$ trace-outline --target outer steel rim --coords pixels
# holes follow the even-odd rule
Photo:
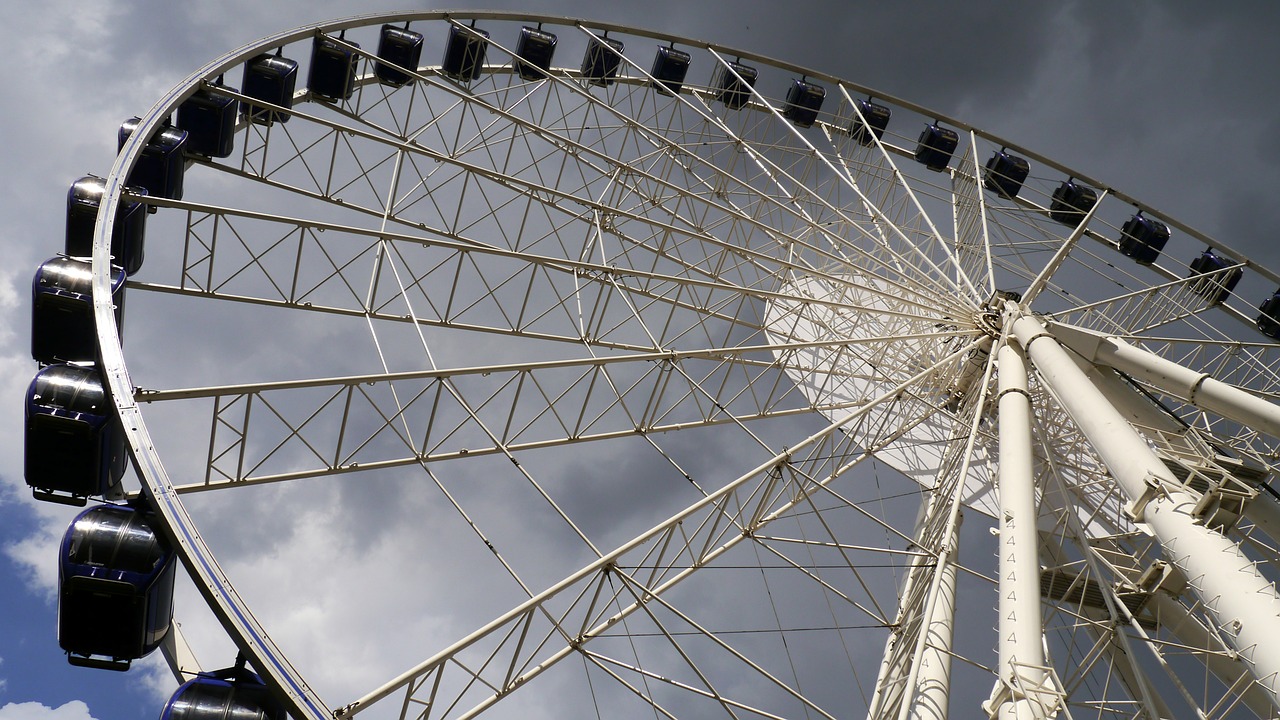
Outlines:
[[[498,12],[420,12],[364,15],[302,27],[273,35],[232,51],[201,68],[160,98],[143,116],[139,128],[124,145],[108,176],[94,237],[94,303],[103,368],[137,468],[145,488],[189,571],[227,631],[268,683],[280,691],[295,718],[330,718],[334,712],[315,694],[263,631],[224,575],[178,498],[154,447],[140,411],[123,354],[112,305],[110,287],[110,251],[112,227],[124,182],[149,137],[204,80],[213,79],[256,54],[321,33],[385,23],[450,19],[519,20],[567,25],[582,24],[602,30],[612,30],[682,45],[710,49],[816,79],[842,84],[895,106],[928,116],[1013,150],[1039,164],[1086,183],[1140,209],[1155,211],[1107,185],[1028,150],[938,113],[833,76],[773,60],[753,53],[607,23],[589,23],[571,18]],[[1160,214],[1171,227],[1214,248],[1221,249],[1259,275],[1280,285],[1280,275],[1196,230]],[[1232,314],[1240,321],[1252,321],[1238,312]]]

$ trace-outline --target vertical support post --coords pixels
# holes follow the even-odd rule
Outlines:
[[[1200,523],[1194,515],[1197,500],[1184,489],[1143,438],[1092,383],[1040,321],[1026,314],[1012,319],[1012,333],[1030,357],[1038,373],[1093,447],[1129,500],[1136,521],[1146,523],[1162,548],[1166,559],[1183,573],[1201,605],[1276,708],[1280,709],[1280,613],[1280,596],[1233,541]]]
[[[957,573],[955,559],[956,544],[953,536],[935,571],[939,574],[936,590],[937,600],[933,613],[923,631],[927,636],[925,646],[919,659],[920,666],[916,679],[915,691],[912,698],[909,720],[945,720],[949,714],[951,655],[956,607],[956,589]]]
[[[914,633],[893,632],[888,638],[873,697],[868,710],[867,720],[883,720],[890,717],[911,720],[946,720],[949,713],[950,678],[957,591],[957,534],[951,534],[933,569],[925,556],[919,557],[904,581],[900,597],[921,600],[924,611],[919,632],[925,635],[923,647],[914,663],[915,673],[904,672],[904,666],[894,664],[913,657],[900,643],[915,643]],[[935,512],[950,512],[945,498],[935,495],[920,508],[916,534],[917,540],[922,540]],[[955,507],[955,524],[957,529],[964,515]],[[934,594],[930,600],[930,587]]]
[[[1042,688],[1046,681],[1039,585],[1040,572],[1031,426],[1031,410],[1026,367],[1021,351],[1006,342],[999,347],[997,358],[998,377],[999,451],[998,479],[999,513],[997,523],[999,530],[998,681],[987,709],[993,717],[1003,720],[1041,719],[1052,715],[1041,697],[1028,697],[1024,688]]]

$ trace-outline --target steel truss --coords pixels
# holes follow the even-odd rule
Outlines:
[[[1171,248],[1150,266],[1124,262],[1115,239],[1133,198],[983,131],[846,81],[736,50],[621,27],[496,13],[356,17],[279,34],[215,60],[157,102],[139,127],[156,128],[196,89],[288,115],[288,122],[239,123],[232,157],[192,159],[183,200],[129,195],[124,182],[149,133],[135,132],[111,172],[95,245],[96,299],[103,362],[142,484],[201,592],[227,633],[298,719],[384,714],[423,719],[508,713],[513,694],[573,716],[942,718],[983,708],[989,717],[1273,717],[1277,711],[1276,580],[1280,509],[1267,485],[1280,442],[1280,351],[1252,330],[1252,303],[1211,294],[1235,268],[1275,285],[1280,275],[1171,220],[1172,228],[1237,260],[1218,274],[1186,277]],[[266,496],[268,483],[282,489],[276,513],[301,513],[326,492],[347,493],[353,508],[385,486],[460,537],[400,525],[400,561],[428,573],[447,545],[476,573],[475,585],[432,589],[422,614],[451,603],[447,639],[396,633],[360,645],[415,649],[406,671],[340,698],[292,665],[278,609],[250,608],[214,555],[218,504]],[[326,101],[301,88],[287,109],[214,81],[265,50],[304,57],[319,35],[354,54],[358,71],[351,98]],[[376,33],[383,22],[409,23],[436,38],[490,28],[481,76],[461,81],[434,65],[403,69],[414,81],[395,89],[376,80]],[[112,218],[124,198],[152,205],[147,268],[130,280],[127,353],[106,290]],[[564,54],[623,37],[617,78],[592,80],[569,62],[532,81],[517,73],[514,37],[533,22],[556,30]],[[943,173],[913,162],[915,122],[954,126],[962,144]],[[985,188],[985,154],[1014,150],[1037,168],[1018,195],[1006,198]],[[1049,217],[1058,173],[1098,189],[1098,202],[1070,226]],[[659,88],[649,56],[655,42],[689,50],[693,68],[678,94]],[[826,87],[826,101],[813,127],[797,127],[783,92],[798,77]],[[864,95],[894,108],[884,137],[858,133]],[[637,475],[658,489],[617,508],[597,489],[626,496]],[[727,108],[714,77],[744,89],[742,108]]]

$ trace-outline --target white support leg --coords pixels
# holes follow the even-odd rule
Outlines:
[[[1140,522],[1145,522],[1164,550],[1166,558],[1184,574],[1200,602],[1277,710],[1280,706],[1280,595],[1232,541],[1199,523],[1193,514],[1196,502],[1181,486],[1144,440],[1091,382],[1041,323],[1029,314],[1013,319],[1012,333],[1029,355],[1040,376],[1089,441],[1128,498]]]
[[[909,720],[945,720],[949,715],[951,655],[956,607],[956,587],[957,573],[955,561],[955,546],[954,541],[936,570],[939,574],[937,589],[938,596],[933,615],[925,631],[927,635],[926,643],[920,658],[914,696],[910,708]]]
[[[1206,373],[1190,369],[1132,345],[1121,339],[1104,335],[1070,325],[1053,324],[1053,332],[1063,343],[1092,362],[1114,368],[1170,394],[1184,399],[1202,409],[1230,419],[1274,437],[1280,437],[1280,407],[1233,385],[1217,380]]]
[[[1040,698],[1028,697],[1021,689],[1042,687],[1045,683],[1042,623],[1036,499],[1033,467],[1031,409],[1025,363],[1021,351],[1006,343],[1000,346],[997,357],[999,386],[998,404],[999,422],[999,540],[998,629],[999,679],[988,709],[993,718],[1004,720],[1039,720],[1053,715]]]
[[[915,566],[905,579],[901,592],[902,598],[916,597],[922,590],[921,583],[932,583],[935,595],[932,600],[925,600],[924,643],[915,664],[914,682],[908,687],[913,674],[892,663],[896,659],[900,661],[911,656],[895,651],[895,645],[913,639],[895,632],[891,634],[887,642],[873,697],[867,715],[868,720],[883,720],[887,718],[911,720],[945,720],[949,714],[950,681],[957,589],[957,535],[952,533],[939,557],[933,574],[925,572],[922,565]],[[917,538],[932,512],[948,512],[945,500],[936,495],[922,507],[917,524]],[[963,516],[957,508],[955,516],[957,528]]]

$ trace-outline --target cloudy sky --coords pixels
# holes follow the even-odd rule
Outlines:
[[[1262,0],[1223,3],[1167,2],[941,3],[785,2],[682,2],[604,3],[581,0],[489,1],[472,8],[519,9],[634,25],[750,50],[842,77],[969,122],[1108,183],[1272,267],[1280,267],[1280,205],[1269,199],[1280,187],[1280,46],[1272,37],[1280,22],[1280,5]],[[376,5],[307,0],[172,4],[158,1],[86,4],[56,0],[30,6],[8,35],[15,68],[6,85],[0,165],[7,169],[2,215],[0,286],[0,375],[7,412],[0,433],[0,665],[0,720],[147,718],[171,689],[144,668],[123,677],[68,668],[54,640],[54,548],[69,512],[33,503],[22,479],[21,406],[35,363],[29,359],[30,279],[37,265],[61,247],[66,188],[85,173],[106,174],[113,160],[116,129],[123,119],[146,110],[164,91],[216,56],[271,33],[324,19],[383,9]]]

